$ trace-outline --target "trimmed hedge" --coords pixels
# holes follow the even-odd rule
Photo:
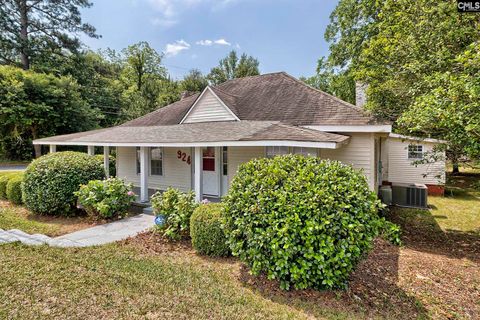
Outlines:
[[[19,173],[11,176],[7,184],[6,191],[6,196],[9,201],[15,204],[22,204],[22,191],[23,173]]]
[[[288,155],[271,159],[257,159],[241,165],[231,184],[229,192],[225,198],[224,209],[226,232],[233,255],[237,256],[250,267],[253,274],[265,273],[269,279],[278,279],[282,289],[288,289],[292,286],[298,289],[313,288],[322,289],[340,287],[344,287],[350,274],[360,259],[372,246],[373,240],[378,234],[384,220],[380,219],[377,213],[381,205],[374,192],[370,191],[365,176],[351,167],[335,161],[322,160],[318,158]]]
[[[109,176],[111,177],[115,177],[116,175],[116,157],[112,155],[109,155]],[[104,162],[104,158],[103,154],[99,154],[94,156],[97,160],[102,168],[103,168]]]
[[[23,187],[23,197],[26,207],[32,211],[41,214],[60,215],[71,214],[76,204],[77,199],[74,192],[79,190],[80,185],[88,183],[91,180],[97,180],[106,178],[103,167],[98,165],[98,161],[94,156],[90,156],[84,153],[67,151],[63,152],[50,153],[35,160],[28,166],[25,172]]]
[[[7,196],[6,192],[8,181],[17,173],[13,173],[9,172],[0,176],[0,199],[7,200]]]
[[[223,206],[219,203],[211,203],[207,204],[203,204],[196,208],[190,219],[190,233],[193,248],[200,254],[211,256],[228,256],[230,252],[228,245],[226,243],[226,237],[222,227],[222,218],[221,214]]]

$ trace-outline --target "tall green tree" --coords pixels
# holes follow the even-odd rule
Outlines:
[[[19,68],[10,66],[0,66],[0,124],[1,122],[0,135],[2,141],[11,141],[11,137],[28,137],[30,144],[31,140],[59,133],[70,133],[87,130],[96,127],[98,117],[97,110],[90,108],[81,97],[78,84],[70,77],[59,77],[31,71],[25,71]],[[35,155],[39,156],[41,152],[40,146],[35,146]],[[3,145],[4,150],[12,147]]]
[[[0,59],[3,64],[20,64],[25,70],[29,69],[33,60],[42,56],[46,57],[57,54],[62,54],[62,50],[75,51],[80,47],[80,42],[76,35],[83,33],[91,37],[98,37],[95,28],[89,24],[82,22],[80,9],[89,7],[93,5],[87,0],[2,0],[0,8]]]
[[[454,75],[460,75],[461,70],[454,70],[456,58],[473,43],[480,39],[480,26],[478,18],[473,15],[463,15],[458,13],[456,7],[456,0],[446,0],[433,2],[426,0],[413,1],[405,0],[387,0],[381,2],[382,6],[376,24],[377,33],[371,37],[358,58],[355,67],[355,77],[369,84],[367,108],[379,117],[394,121],[420,97],[432,89],[430,76],[435,73],[442,72],[454,71]]]
[[[208,81],[206,77],[204,76],[200,70],[196,69],[191,69],[188,74],[186,74],[181,82],[181,87],[182,91],[193,92],[200,92],[204,90],[208,85]]]
[[[314,76],[306,78],[301,76],[300,80],[313,87],[333,95],[353,104],[355,103],[355,81],[349,67],[341,71],[335,71],[330,65],[326,58],[322,56],[318,61],[316,73]]]
[[[232,50],[227,56],[219,61],[219,65],[211,69],[210,73],[207,77],[210,82],[215,85],[222,83],[228,80],[250,76],[259,75],[259,61],[255,58],[244,53],[238,58],[236,51]]]
[[[166,70],[162,65],[162,61],[163,55],[159,53],[146,42],[140,42],[129,46],[122,51],[124,62],[124,69],[125,79],[129,80],[135,83],[137,91],[141,91],[144,87],[145,83],[150,80],[166,79],[167,74]]]
[[[129,120],[141,116],[158,108],[173,102],[180,98],[180,90],[177,83],[168,78],[166,69],[162,64],[163,55],[159,53],[146,42],[140,42],[125,48],[119,56],[112,51],[109,53],[112,62],[118,61],[122,65],[121,81],[124,86],[124,90],[121,97],[122,101],[121,120]]]
[[[480,22],[477,16],[457,13],[456,0],[445,0],[432,2],[427,0],[386,0],[382,1],[368,0],[341,0],[333,13],[325,37],[331,43],[329,56],[326,62],[327,70],[334,70],[333,75],[318,73],[316,77],[325,76],[310,81],[318,83],[331,91],[334,83],[344,74],[349,74],[354,79],[368,84],[366,108],[379,118],[392,121],[396,130],[427,137],[434,137],[449,140],[449,153],[454,161],[462,153],[466,153],[472,157],[479,157],[476,148],[479,142],[475,125],[479,93],[476,78],[471,74],[478,74],[478,70],[464,60],[472,61],[472,54],[479,45],[480,37]],[[354,81],[344,83],[353,88]]]
[[[448,140],[450,145],[449,155],[457,161],[463,151],[472,158],[480,159],[480,45],[477,41],[456,58],[452,70],[447,72],[437,72],[427,77],[428,87],[425,93],[417,97],[409,108],[399,118],[399,124],[404,131],[421,136],[433,136]]]

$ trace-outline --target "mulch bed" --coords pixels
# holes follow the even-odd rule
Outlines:
[[[375,240],[374,248],[365,259],[360,262],[356,270],[351,276],[348,289],[327,291],[305,290],[282,291],[277,282],[268,280],[265,276],[251,276],[246,267],[233,258],[225,259],[210,259],[218,263],[238,264],[238,272],[232,273],[243,285],[276,302],[296,301],[306,306],[313,304],[323,306],[327,309],[360,314],[367,318],[376,317],[400,319],[428,318],[449,319],[457,318],[474,319],[480,317],[480,279],[479,248],[474,249],[470,246],[453,247],[453,240],[448,238],[443,243],[434,236],[435,242],[429,242],[425,234],[411,233],[406,232],[404,239],[405,247],[396,247],[381,239]],[[132,245],[146,254],[163,255],[173,255],[177,254],[196,255],[188,239],[173,243],[153,232],[147,232],[124,241],[124,245]],[[472,241],[479,241],[478,237]]]

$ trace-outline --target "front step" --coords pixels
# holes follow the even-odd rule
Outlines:
[[[150,205],[150,207],[147,207],[142,210],[143,214],[152,215],[153,217],[154,213],[153,209]]]

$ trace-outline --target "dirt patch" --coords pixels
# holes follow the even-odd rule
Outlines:
[[[463,254],[459,256],[419,250],[410,246],[413,240],[407,234],[405,247],[394,246],[381,239],[375,240],[374,248],[365,259],[360,262],[356,270],[351,276],[347,290],[318,291],[314,290],[298,290],[284,291],[280,289],[277,281],[270,281],[264,276],[251,276],[247,267],[234,258],[218,259],[201,257],[200,263],[222,265],[232,268],[231,276],[242,284],[268,299],[278,303],[291,305],[296,308],[300,306],[309,314],[309,308],[322,306],[326,310],[350,314],[355,317],[368,318],[376,317],[398,319],[432,318],[439,319],[450,319],[455,318],[474,319],[480,317],[480,307],[478,303],[480,295],[480,264],[467,258]],[[199,257],[192,248],[188,239],[177,242],[172,242],[153,232],[148,232],[123,241],[124,245],[132,246],[148,255]]]

